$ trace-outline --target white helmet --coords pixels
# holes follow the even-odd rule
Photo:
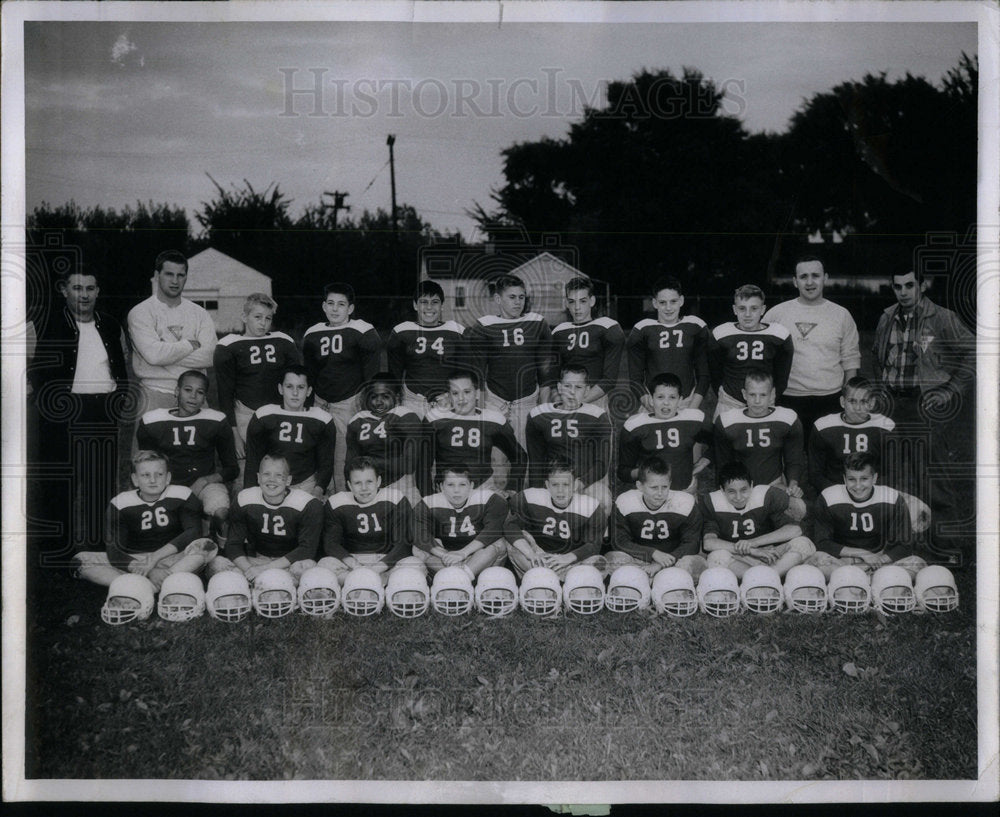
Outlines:
[[[353,616],[369,616],[379,613],[383,608],[385,600],[385,593],[380,576],[368,567],[356,567],[346,577],[343,585],[342,600],[342,606],[345,612]]]
[[[871,579],[872,605],[878,610],[886,614],[910,612],[915,609],[916,602],[911,575],[903,568],[896,565],[886,565],[876,570]]]
[[[205,611],[205,592],[200,577],[190,572],[179,572],[168,575],[162,583],[158,605],[158,616],[166,621],[179,622],[188,621],[202,616]]]
[[[248,581],[241,572],[234,570],[225,570],[211,577],[206,590],[206,599],[209,615],[217,620],[233,623],[241,621],[251,612],[251,593]]]
[[[270,568],[260,573],[255,579],[252,592],[252,600],[254,609],[263,617],[270,618],[279,618],[289,614],[297,607],[297,591],[294,579],[288,571],[280,568]]]
[[[652,585],[652,601],[657,611],[675,617],[687,617],[693,615],[698,610],[698,602],[694,582],[691,574],[679,567],[671,566],[658,571],[653,578]]]
[[[335,573],[327,568],[322,566],[316,565],[303,572],[299,580],[297,596],[299,608],[304,614],[328,619],[339,607],[341,593],[339,583]]]
[[[424,571],[420,568],[413,566],[404,566],[393,569],[389,574],[386,589],[386,601],[392,613],[403,618],[413,618],[421,616],[428,610],[430,601],[430,592]]]
[[[827,607],[827,595],[826,580],[821,570],[813,565],[800,564],[792,567],[785,576],[784,591],[786,604],[790,609],[803,613],[817,613],[825,611]]]
[[[740,609],[740,597],[738,581],[736,575],[726,567],[711,567],[702,572],[697,587],[697,593],[701,610],[714,617],[723,618],[737,614]]]
[[[744,609],[756,613],[765,614],[779,612],[783,605],[783,596],[781,579],[777,572],[771,567],[767,565],[755,565],[746,570],[743,576],[741,584],[741,599]]]
[[[917,574],[914,585],[917,605],[919,609],[934,612],[949,612],[958,608],[959,598],[957,587],[953,574],[945,567],[938,565],[931,565],[920,570]]]
[[[578,564],[568,569],[563,586],[563,597],[564,605],[574,612],[584,615],[594,614],[600,611],[604,606],[605,599],[603,578],[600,571],[591,564]]]
[[[828,587],[829,607],[842,613],[863,613],[869,608],[871,596],[869,575],[857,565],[845,565],[836,568],[831,575]]]
[[[650,607],[650,582],[648,574],[642,569],[635,565],[622,565],[614,570],[610,576],[605,603],[608,610],[620,613],[625,613]]]
[[[101,609],[101,617],[104,622],[111,625],[121,625],[137,620],[146,620],[152,612],[154,605],[155,587],[149,579],[144,576],[128,573],[116,577],[109,587],[106,600]]]
[[[562,597],[562,590],[558,576],[553,569],[541,566],[528,569],[522,578],[520,590],[520,603],[523,610],[534,615],[545,616],[554,614],[560,610]]]
[[[510,569],[500,566],[492,566],[483,570],[478,577],[475,592],[475,601],[479,611],[490,617],[500,617],[508,615],[516,609],[518,602],[518,589],[515,576]]]
[[[471,610],[474,599],[474,589],[468,573],[463,567],[455,565],[444,567],[435,574],[431,588],[431,597],[434,608],[438,613],[449,616],[458,616],[463,615]]]

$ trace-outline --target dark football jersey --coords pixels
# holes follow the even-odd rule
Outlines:
[[[142,499],[136,489],[123,492],[115,496],[109,503],[106,524],[106,545],[108,558],[112,565],[124,570],[134,556],[155,551],[167,544],[173,544],[179,552],[201,535],[201,503],[186,486],[168,485],[157,501],[149,502]]]
[[[271,404],[257,409],[248,424],[246,450],[245,487],[255,487],[261,460],[265,454],[279,453],[288,459],[294,485],[315,474],[317,485],[326,486],[332,476],[335,442],[335,429],[331,416],[317,407],[299,411],[287,410],[278,405]]]
[[[642,412],[627,419],[622,430],[619,445],[618,476],[621,483],[626,486],[634,486],[635,480],[630,473],[645,457],[656,456],[668,463],[671,469],[671,485],[678,490],[684,490],[691,483],[693,466],[693,448],[696,442],[711,442],[711,435],[704,413],[699,409],[682,409],[671,419],[658,419],[648,412]]]
[[[551,385],[554,377],[553,349],[551,332],[543,316],[537,313],[530,312],[517,318],[504,318],[493,315],[482,316],[468,331],[469,353],[474,366],[482,374],[486,388],[503,400],[513,401],[529,395],[540,385]]]
[[[301,490],[291,489],[279,504],[273,505],[265,500],[259,487],[242,489],[230,510],[226,552],[227,558],[234,559],[248,554],[273,558],[286,557],[290,563],[317,557],[323,525],[323,506],[320,500]]]
[[[686,492],[670,491],[665,502],[657,510],[652,510],[646,504],[640,490],[634,489],[620,495],[614,502],[612,542],[616,548],[642,561],[652,561],[652,552],[657,551],[668,553],[678,558],[699,553],[703,518],[696,499]]]
[[[612,428],[606,412],[595,404],[584,404],[577,409],[567,410],[551,402],[532,408],[526,426],[526,438],[529,467],[529,482],[534,487],[540,487],[545,483],[548,461],[555,458],[567,459],[573,464],[574,474],[586,486],[604,477],[609,469],[612,438]]]
[[[459,508],[453,507],[442,492],[424,498],[416,508],[416,544],[428,552],[435,544],[435,540],[439,540],[442,547],[450,551],[461,549],[473,541],[479,541],[486,545],[494,544],[503,534],[503,527],[508,511],[507,502],[499,495],[487,490],[474,490],[469,496],[465,504]]]
[[[329,497],[324,506],[323,548],[326,555],[341,559],[360,553],[373,553],[384,554],[386,563],[390,565],[410,554],[413,525],[413,513],[409,502],[400,492],[381,489],[372,501],[363,505],[358,503],[349,491],[341,492]]]
[[[687,315],[671,326],[654,319],[643,319],[634,326],[629,335],[627,343],[629,376],[631,382],[640,394],[654,376],[667,372],[675,374],[682,381],[682,396],[688,396],[693,392],[704,396],[709,386],[709,372],[707,358],[708,329],[704,321],[693,315]]]
[[[477,486],[492,475],[491,452],[494,447],[502,451],[511,463],[509,484],[512,488],[520,485],[523,479],[527,462],[526,453],[517,441],[509,424],[500,413],[489,409],[478,410],[464,416],[435,407],[428,411],[425,419],[430,427],[434,443],[434,472],[441,475],[445,466],[465,464],[473,469],[473,480]]]
[[[545,488],[529,488],[513,496],[510,502],[510,510],[504,530],[507,541],[511,543],[523,536],[523,532],[529,532],[539,547],[546,552],[559,555],[573,553],[581,561],[600,552],[607,526],[606,515],[599,501],[586,495],[575,494],[566,508],[556,508],[549,493]]]
[[[431,390],[437,388],[447,388],[447,375],[450,370],[468,364],[464,327],[453,320],[434,327],[424,326],[412,321],[406,321],[394,327],[387,341],[387,350],[389,371],[412,391],[426,397]]]
[[[614,388],[619,378],[622,354],[625,341],[624,333],[617,321],[607,317],[599,317],[582,324],[563,322],[552,330],[553,341],[558,359],[557,369],[566,365],[583,366],[587,371],[590,385],[600,387],[606,395]]]
[[[808,443],[810,480],[818,492],[832,485],[843,483],[843,462],[852,453],[870,453],[877,461],[881,484],[891,484],[891,475],[885,460],[886,441],[895,429],[895,423],[889,418],[879,414],[872,414],[866,421],[856,424],[848,423],[839,412],[820,417],[816,422]]]
[[[220,340],[215,349],[213,366],[217,381],[219,407],[225,414],[230,425],[235,425],[234,405],[237,400],[252,410],[267,404],[281,401],[277,389],[283,368],[301,362],[300,354],[292,338],[281,332],[272,332],[260,337],[232,334],[227,335]]]
[[[766,324],[754,331],[741,330],[735,322],[727,322],[714,328],[709,336],[708,347],[708,359],[713,385],[718,389],[720,384],[731,398],[742,401],[742,391],[746,374],[753,369],[762,369],[772,375],[776,392],[779,396],[787,386],[794,350],[793,342],[787,328],[780,324]]]
[[[349,476],[346,470],[354,458],[360,456],[370,457],[377,465],[382,476],[382,485],[388,486],[406,474],[413,474],[421,462],[429,459],[432,455],[430,439],[424,423],[415,412],[402,406],[396,406],[384,415],[379,416],[368,410],[361,411],[350,420],[347,432],[347,451],[345,459],[345,477]]]
[[[204,408],[196,414],[184,417],[177,416],[174,409],[157,409],[143,414],[136,428],[136,436],[139,449],[158,451],[168,456],[172,484],[189,486],[201,477],[219,472],[224,483],[233,480],[238,474],[233,431],[224,414],[216,410]],[[218,455],[219,467],[215,466]]]
[[[839,557],[844,546],[867,550],[876,553],[886,552],[895,561],[912,553],[910,517],[906,504],[896,489],[876,484],[870,498],[862,502],[853,501],[844,484],[827,487],[819,496],[815,510],[813,538],[817,549]]]
[[[310,381],[316,395],[329,402],[340,402],[358,393],[365,382],[371,379],[379,370],[381,340],[377,330],[368,322],[358,319],[351,319],[342,326],[334,327],[325,322],[315,324],[307,330],[303,338],[303,360],[310,374]]]
[[[793,410],[782,407],[774,407],[762,418],[753,418],[748,416],[745,409],[734,409],[724,412],[715,420],[716,468],[719,469],[734,459],[746,464],[754,484],[768,484],[783,476],[790,482],[801,480],[803,464],[803,434],[801,424]]]
[[[789,495],[781,488],[763,484],[753,485],[746,507],[737,510],[729,501],[722,490],[717,490],[704,497],[704,535],[712,534],[725,541],[734,543],[742,539],[752,539],[777,530],[789,522],[784,515],[789,505]]]

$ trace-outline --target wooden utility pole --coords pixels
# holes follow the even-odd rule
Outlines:
[[[389,161],[390,167],[391,189],[392,222],[394,239],[398,242],[399,238],[397,216],[396,189],[394,159],[394,152],[395,136],[391,133],[387,138],[387,144],[389,148]]]
[[[337,225],[338,214],[340,210],[350,211],[350,206],[343,203],[349,193],[337,191],[332,192],[324,191],[323,196],[333,197],[334,201],[332,205],[322,201],[323,208],[333,210],[333,222],[331,236],[331,245],[334,270],[337,266],[337,255],[336,251]]]

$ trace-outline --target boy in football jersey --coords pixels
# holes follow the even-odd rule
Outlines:
[[[382,575],[383,583],[388,580],[388,570],[400,562],[422,566],[422,561],[410,555],[413,524],[412,508],[408,500],[400,492],[381,489],[382,480],[375,463],[369,458],[361,457],[350,462],[348,468],[348,490],[329,497],[324,507],[323,546],[324,557],[318,562],[335,573],[342,585],[348,573],[356,567],[365,566]]]
[[[529,469],[529,485],[540,488],[546,479],[548,463],[557,457],[571,462],[577,478],[575,491],[599,499],[606,514],[612,502],[607,473],[610,463],[612,428],[606,412],[600,406],[583,402],[589,388],[588,374],[584,367],[574,364],[567,364],[562,368],[557,386],[558,402],[541,404],[531,410],[527,421],[526,434]]]
[[[238,470],[233,431],[223,413],[204,406],[209,385],[208,377],[200,371],[190,369],[179,376],[175,390],[178,407],[171,409],[156,409],[142,415],[136,429],[137,444],[141,450],[157,450],[167,454],[172,484],[189,487],[201,503],[205,520],[202,530],[211,536],[223,538],[230,505],[229,491],[226,484],[238,477]]]
[[[454,371],[448,377],[448,408],[437,404],[429,410],[425,419],[430,428],[434,449],[434,467],[439,474],[450,466],[466,463],[471,467],[474,486],[503,491],[517,491],[521,486],[527,463],[527,455],[516,439],[512,429],[501,413],[489,408],[477,409],[477,397],[480,385],[478,377],[474,371]],[[494,474],[492,454],[494,448],[498,448],[511,465],[504,481]],[[418,471],[418,486],[423,494],[431,494],[430,465],[429,461]]]
[[[510,510],[504,529],[508,544],[507,555],[516,574],[520,577],[531,567],[542,566],[553,569],[562,580],[571,566],[579,563],[594,565],[603,571],[606,560],[600,554],[607,526],[607,516],[598,500],[575,492],[576,477],[571,464],[565,460],[554,460],[549,464],[545,488],[528,488],[510,499]]]
[[[884,565],[895,564],[905,569],[914,577],[927,563],[914,553],[910,515],[903,497],[895,489],[878,484],[877,463],[869,453],[853,453],[844,460],[844,483],[826,488],[818,498],[815,511],[813,536],[817,551],[807,562],[818,567],[828,579],[836,567],[853,564],[871,572]]]
[[[708,329],[704,321],[693,315],[680,316],[684,301],[682,284],[675,278],[667,277],[659,280],[653,286],[652,301],[657,314],[656,319],[642,319],[630,331],[627,343],[629,378],[646,410],[653,410],[649,394],[653,388],[653,378],[662,373],[671,372],[681,379],[682,407],[699,408],[709,387],[709,372],[707,358]]]
[[[636,487],[617,496],[612,515],[612,545],[615,549],[606,555],[609,570],[625,564],[636,564],[652,576],[664,567],[676,566],[688,572],[695,581],[708,566],[700,551],[702,519],[697,500],[690,493],[671,491],[671,468],[661,457],[647,457],[637,467]]]
[[[803,535],[802,528],[788,516],[790,496],[779,487],[768,485],[755,485],[745,465],[739,462],[730,462],[719,470],[718,478],[719,488],[703,499],[704,534],[703,550],[708,552],[708,565],[727,567],[741,579],[748,568],[757,565],[769,565],[782,577],[791,568],[811,557],[817,551],[812,542]]]
[[[265,455],[260,462],[257,486],[240,491],[233,505],[225,553],[209,563],[209,574],[228,569],[239,569],[251,583],[265,569],[287,569],[297,582],[303,571],[316,564],[323,524],[323,506],[320,500],[309,493],[291,487],[292,476],[287,459],[280,455]]]
[[[83,551],[74,557],[78,564],[77,576],[107,587],[114,579],[127,572],[146,576],[158,589],[168,574],[176,572],[197,572],[216,556],[218,549],[211,539],[199,539],[201,527],[201,504],[188,487],[171,485],[170,471],[165,456],[157,451],[141,450],[133,457],[131,479],[134,489],[120,493],[110,501],[106,515],[105,552]]]
[[[375,462],[388,489],[399,490],[415,505],[420,499],[415,480],[415,472],[420,462],[428,460],[432,455],[425,424],[414,410],[401,405],[398,382],[387,372],[379,372],[365,385],[364,394],[365,408],[354,416],[348,426],[346,462],[351,462],[359,456],[369,457]]]
[[[642,410],[626,420],[620,437],[617,476],[625,491],[638,480],[638,463],[649,456],[661,457],[671,469],[671,483],[694,496],[697,492],[696,473],[708,465],[708,460],[704,458],[693,464],[695,445],[711,443],[711,435],[704,412],[697,408],[682,408],[682,382],[678,376],[668,372],[656,374],[650,381],[651,411]]]
[[[268,294],[258,292],[248,295],[243,306],[244,334],[228,334],[219,341],[214,351],[213,365],[217,381],[219,407],[234,430],[240,483],[244,474],[247,427],[254,410],[279,399],[277,387],[285,367],[302,362],[299,352],[292,338],[283,332],[272,331],[271,326],[278,305]]]
[[[278,390],[282,403],[265,405],[255,411],[248,427],[246,469],[244,487],[256,487],[259,468],[264,454],[277,452],[286,458],[290,466],[294,487],[321,498],[330,480],[337,443],[333,418],[317,406],[306,408],[305,404],[312,391],[307,370],[301,366],[290,366],[284,371]]]
[[[428,399],[429,392],[447,388],[447,372],[460,365],[465,353],[465,327],[453,320],[442,321],[442,309],[445,297],[442,287],[434,281],[425,280],[419,283],[413,296],[413,305],[417,321],[404,321],[393,328],[386,343],[389,373],[402,385],[403,395],[402,404],[423,418],[430,406]]]
[[[779,323],[766,324],[761,321],[765,311],[764,293],[756,285],[744,285],[735,290],[733,311],[737,321],[724,323],[712,329],[708,342],[708,359],[712,382],[718,395],[715,417],[728,410],[745,407],[746,403],[740,399],[746,373],[752,369],[760,369],[771,374],[776,395],[782,393],[787,384],[795,347],[788,330]]]
[[[334,455],[333,474],[336,491],[344,490],[344,471],[347,425],[361,407],[359,397],[363,385],[380,369],[381,339],[376,329],[368,322],[352,317],[355,309],[355,292],[348,283],[329,283],[324,290],[323,310],[327,321],[315,324],[306,331],[303,337],[303,359],[313,387],[315,405],[332,416],[336,431],[336,449]]]
[[[772,376],[764,370],[752,370],[745,375],[742,393],[747,407],[728,410],[717,416],[714,425],[714,434],[716,447],[716,468],[720,469],[733,460],[744,463],[755,485],[780,485],[791,497],[790,512],[798,521],[805,516],[805,505],[802,500],[803,492],[799,484],[803,469],[803,433],[801,424],[792,409],[774,406],[774,389]]]
[[[584,403],[594,403],[607,410],[607,396],[615,387],[619,378],[621,361],[625,340],[624,332],[618,322],[608,317],[593,317],[593,311],[596,301],[593,282],[587,277],[575,277],[565,284],[565,305],[571,321],[561,323],[552,330],[553,341],[557,356],[556,361],[561,367],[568,365],[585,367],[588,377],[588,389],[583,398]]]
[[[416,525],[413,555],[421,559],[433,574],[447,566],[462,566],[472,580],[488,567],[502,564],[506,560],[507,544],[503,537],[503,528],[508,512],[507,502],[502,497],[488,489],[474,489],[470,466],[461,464],[448,467],[440,474],[440,492],[424,498],[416,507]]]

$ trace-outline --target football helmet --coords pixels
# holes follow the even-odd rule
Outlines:
[[[820,613],[827,609],[827,591],[826,580],[821,570],[813,565],[800,564],[792,567],[785,576],[784,591],[786,604],[790,609],[803,613]]]
[[[441,614],[449,616],[458,616],[463,615],[471,610],[474,600],[474,589],[468,573],[462,566],[446,566],[435,574],[431,588],[431,598],[434,609]]]
[[[101,617],[104,622],[111,625],[121,625],[134,621],[147,619],[153,611],[154,605],[155,587],[149,579],[141,575],[128,573],[116,577],[109,587],[106,600],[101,609]]]
[[[408,566],[394,568],[389,574],[385,594],[387,603],[391,612],[396,615],[403,618],[414,618],[423,615],[428,609],[430,602],[430,592],[424,571],[420,568]]]
[[[531,614],[541,616],[553,615],[561,609],[562,590],[558,576],[552,569],[543,566],[539,566],[528,569],[522,578],[520,589],[520,602],[522,609]]]
[[[867,573],[857,565],[845,565],[837,568],[832,572],[828,587],[829,607],[842,613],[862,613],[868,609],[871,597],[870,586],[870,580]]]
[[[247,579],[240,571],[226,570],[211,577],[206,592],[207,608],[210,616],[218,620],[233,623],[243,620],[252,610],[251,593]]]
[[[600,571],[591,564],[578,564],[568,569],[563,586],[563,600],[566,607],[576,613],[586,615],[597,613],[604,607],[605,598],[603,578]]]
[[[652,600],[656,610],[674,617],[687,617],[693,615],[698,610],[698,602],[694,582],[691,574],[679,567],[671,566],[658,571],[653,578],[652,585]]]
[[[333,571],[318,565],[310,568],[303,572],[299,580],[297,596],[299,608],[304,614],[324,618],[330,617],[339,607],[341,593],[338,580]]]
[[[289,614],[297,607],[297,591],[294,579],[288,571],[280,568],[273,568],[262,571],[255,579],[252,592],[252,602],[254,608],[261,617],[271,618],[279,618]]]
[[[205,610],[205,592],[200,577],[190,572],[180,572],[167,575],[162,584],[158,604],[158,616],[166,621],[179,622],[188,621],[201,616]]]
[[[910,612],[915,609],[916,603],[912,580],[909,573],[903,568],[895,565],[886,565],[876,570],[872,577],[871,584],[872,605],[879,611],[886,614],[894,614]]]
[[[475,590],[475,599],[478,610],[489,617],[500,617],[508,615],[515,610],[518,604],[518,589],[516,579],[513,573],[510,569],[500,566],[492,566],[483,570],[478,577]]]
[[[767,565],[755,565],[746,570],[742,578],[740,594],[743,608],[752,612],[762,614],[774,613],[780,611],[783,605],[783,597],[781,580],[777,572],[771,567]]]
[[[738,580],[735,574],[726,567],[709,567],[700,576],[697,588],[700,610],[714,617],[723,618],[732,616],[738,613],[740,609],[740,597]]]
[[[605,602],[606,608],[613,612],[624,613],[647,608],[650,603],[650,584],[648,575],[641,567],[626,564],[615,569],[610,576]]]
[[[346,576],[343,586],[342,599],[341,603],[344,611],[350,615],[362,617],[374,615],[382,611],[385,600],[385,593],[380,576],[368,567],[357,567]]]
[[[958,608],[959,598],[957,587],[953,574],[945,567],[938,565],[933,565],[921,569],[917,574],[914,585],[916,604],[919,609],[934,612],[949,612]]]

